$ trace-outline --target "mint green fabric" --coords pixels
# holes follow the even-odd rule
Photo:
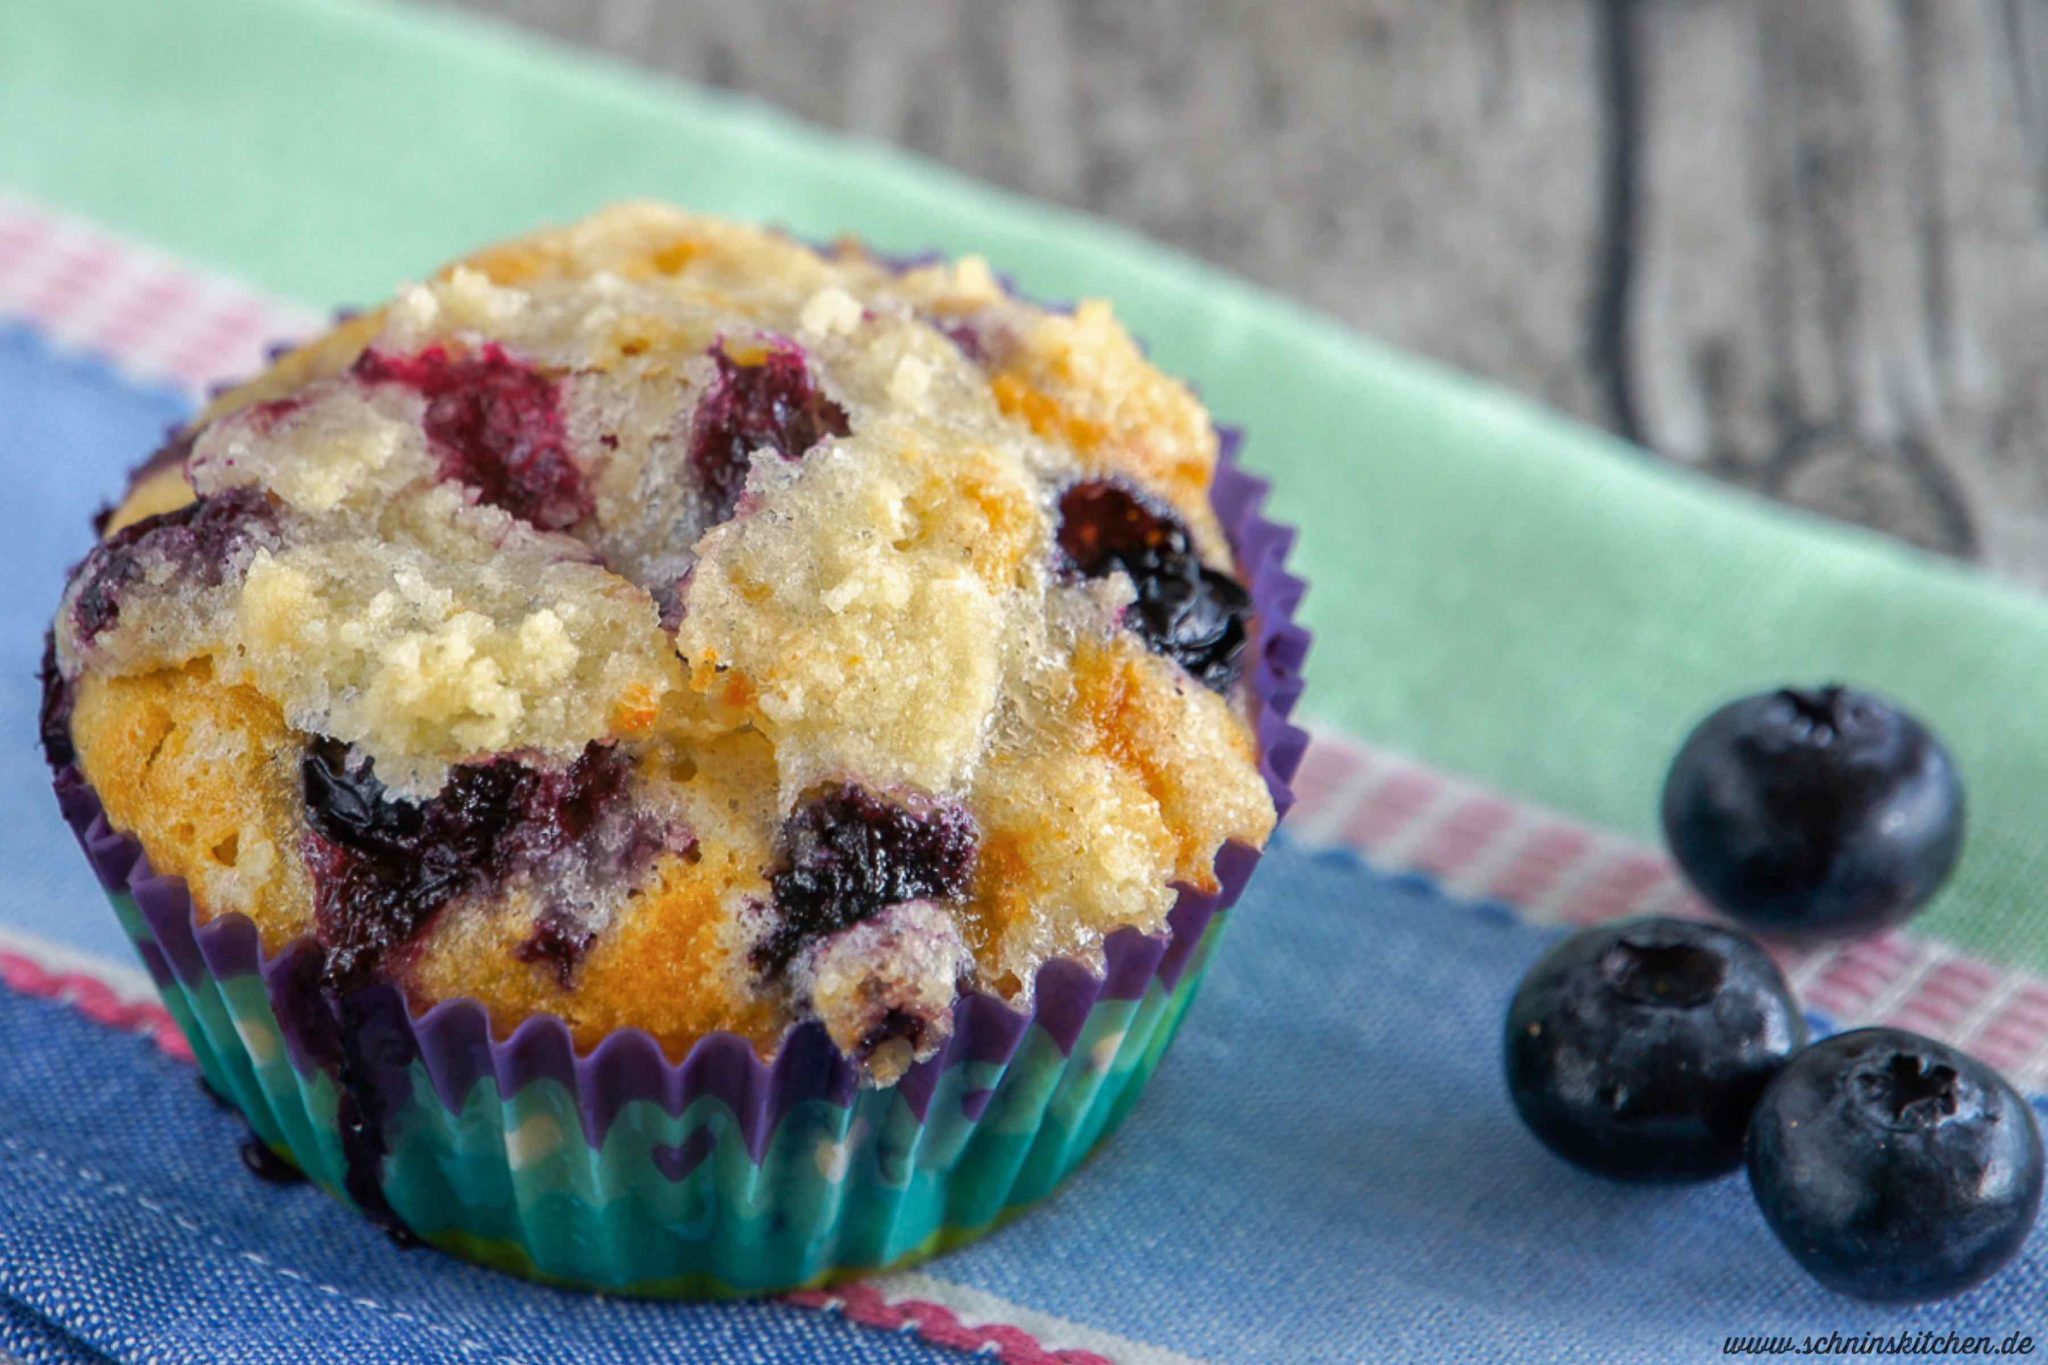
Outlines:
[[[1277,510],[1305,528],[1300,563],[1315,582],[1307,615],[1320,634],[1305,710],[1360,735],[1617,829],[1650,836],[1662,767],[1692,718],[1726,695],[1786,680],[1848,679],[1885,689],[1923,712],[1953,744],[1970,783],[1973,828],[1963,871],[1923,926],[1981,952],[2048,971],[2048,934],[2032,905],[2048,831],[2048,735],[2034,685],[2048,656],[2048,614],[2038,600],[1870,537],[1778,511],[1653,464],[1631,449],[1475,383],[1373,345],[1315,314],[1113,228],[987,189],[880,147],[830,136],[744,103],[684,90],[440,14],[331,0],[16,0],[0,5],[0,188],[89,216],[308,304],[366,301],[466,247],[626,196],[655,196],[825,237],[852,230],[887,248],[982,252],[1043,296],[1109,295],[1166,366],[1196,379],[1221,419],[1250,428],[1249,462],[1278,479]]]

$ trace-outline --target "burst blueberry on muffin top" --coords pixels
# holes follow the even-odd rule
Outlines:
[[[900,269],[849,246],[823,253],[776,234],[637,205],[485,251],[302,348],[215,404],[145,469],[65,591],[44,732],[54,760],[72,759],[160,871],[184,877],[202,914],[246,913],[271,947],[313,934],[334,990],[390,979],[416,1004],[474,996],[504,1029],[536,1010],[562,1015],[585,1044],[618,1027],[644,1027],[676,1054],[718,1028],[771,1048],[792,1022],[814,1017],[881,1082],[943,1044],[959,992],[979,988],[1022,1003],[1048,958],[1090,958],[1114,929],[1162,930],[1179,882],[1207,888],[1224,842],[1263,843],[1275,821],[1246,711],[1250,603],[1208,499],[1218,440],[1199,402],[1149,364],[1103,305],[1056,313],[1011,298],[978,261]]]

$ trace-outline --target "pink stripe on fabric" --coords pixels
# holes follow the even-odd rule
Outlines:
[[[2005,1004],[1987,1020],[1974,1039],[1964,1040],[1989,1060],[1995,1051],[2001,1057],[2035,1059],[2048,1050],[2048,986],[2029,981],[2019,987]]]
[[[172,353],[167,363],[172,372],[198,384],[230,368],[254,346],[260,346],[265,336],[261,310],[251,303],[230,304],[211,316],[197,333]]]
[[[1339,742],[1331,742],[1319,736],[1308,748],[1291,783],[1296,799],[1295,818],[1313,817],[1324,813],[1329,803],[1371,766],[1371,758],[1357,747]]]
[[[67,1004],[95,1023],[149,1038],[160,1050],[179,1061],[194,1062],[194,1054],[169,1012],[156,1003],[125,1000],[112,986],[97,978],[74,970],[56,971],[21,953],[0,949],[0,984],[21,994]]]
[[[41,215],[24,213],[17,217],[0,220],[0,260],[22,253],[28,245],[48,235],[50,231],[49,220]]]
[[[2015,1029],[2048,1029],[2048,988],[2031,984],[2022,988],[1997,1017],[2000,1023]]]
[[[16,218],[0,213],[0,281],[8,280],[45,255],[51,233],[48,221],[38,218]]]
[[[191,281],[179,277],[165,276],[146,281],[117,307],[90,339],[88,345],[94,349],[116,354],[132,349],[194,296]]]
[[[1841,949],[1843,958],[1881,970],[1896,967],[1919,959],[1925,951],[1920,945],[1896,933],[1886,933],[1855,941]]]
[[[215,384],[241,378],[260,366],[265,343],[307,335],[319,326],[319,317],[82,222],[0,196],[0,281],[13,281],[4,310],[67,345],[79,346],[150,382],[169,380],[199,395]]]
[[[1932,1036],[1951,1029],[1959,1023],[1962,1012],[1951,1007],[1941,1007],[1927,1001],[1913,1001],[1894,1011],[1883,1021],[1886,1025]]]
[[[68,252],[62,265],[46,277],[43,282],[28,298],[24,306],[29,315],[45,326],[61,325],[104,287],[113,273],[116,258],[113,252],[95,246],[87,246]]]
[[[1854,1001],[1867,1000],[1874,997],[1892,978],[1889,973],[1865,963],[1859,963],[1838,957],[1825,969],[1817,985],[1837,998]]]
[[[1608,863],[1589,881],[1566,911],[1566,918],[1572,923],[1591,923],[1625,916],[1635,911],[1653,889],[1672,880],[1674,875],[1666,860],[1645,850],[1628,850]]]
[[[949,1307],[913,1298],[892,1301],[873,1286],[855,1283],[830,1291],[804,1291],[784,1296],[783,1301],[804,1307],[839,1312],[854,1322],[891,1331],[912,1327],[934,1344],[993,1357],[1007,1365],[1114,1365],[1109,1359],[1093,1352],[1071,1348],[1050,1350],[1019,1328],[1001,1324],[965,1325]]]
[[[1516,858],[1488,888],[1487,896],[1513,906],[1527,906],[1559,884],[1593,846],[1595,841],[1591,831],[1581,827],[1550,822],[1535,832]]]
[[[1920,986],[1920,992],[1930,1003],[1966,1009],[1971,1007],[1997,979],[1995,974],[1982,965],[1959,960],[1951,960],[1936,968]]]
[[[1996,974],[1982,964],[1952,958],[1939,964],[1926,975],[1892,1014],[1890,1022],[1898,1026],[1931,1033],[1961,1029],[1997,984]]]
[[[1417,867],[1438,876],[1452,876],[1463,870],[1494,844],[1494,840],[1512,825],[1516,817],[1516,808],[1505,800],[1488,797],[1478,797],[1457,805],[1417,848],[1412,860]]]
[[[1445,780],[1428,770],[1409,768],[1397,772],[1370,793],[1343,827],[1343,839],[1356,846],[1368,847],[1388,839],[1402,830],[1445,789]]]

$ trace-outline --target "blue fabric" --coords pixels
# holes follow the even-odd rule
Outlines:
[[[35,742],[39,690],[34,684],[43,638],[63,585],[63,574],[91,545],[90,517],[123,487],[123,473],[162,442],[167,427],[189,415],[189,402],[173,391],[140,387],[87,357],[54,353],[38,337],[21,327],[0,322],[0,465],[7,487],[0,499],[0,892],[0,923],[125,961],[133,955],[51,800],[47,772]]]
[[[109,1359],[56,1327],[27,1307],[9,1300],[0,1300],[0,1359],[21,1365],[97,1365]]]
[[[1993,1336],[2031,1328],[2048,1293],[2048,1246],[2037,1236],[2020,1264],[1971,1297],[1919,1310],[1877,1310],[1830,1297],[1807,1282],[1767,1234],[1739,1178],[1687,1189],[1629,1189],[1583,1177],[1545,1154],[1515,1122],[1497,1078],[1500,1016],[1512,985],[1548,938],[1501,907],[1452,902],[1424,883],[1381,876],[1350,858],[1282,848],[1267,860],[1225,938],[1205,994],[1126,1131],[1050,1205],[931,1267],[934,1275],[1129,1339],[1216,1360],[1528,1359],[1621,1362],[1718,1358],[1730,1334],[1945,1330]],[[272,1188],[240,1172],[237,1122],[202,1097],[188,1068],[61,1005],[0,991],[0,1348],[26,1361],[344,1361],[917,1361],[958,1358],[923,1342],[777,1304],[701,1307],[636,1304],[554,1293],[422,1251],[403,1252],[311,1188]],[[180,409],[175,395],[136,389],[94,363],[53,355],[25,332],[0,330],[0,452],[12,477],[0,520],[0,897],[0,924],[108,954],[127,950],[58,819],[32,745],[37,644],[64,565],[84,549],[89,511]]]

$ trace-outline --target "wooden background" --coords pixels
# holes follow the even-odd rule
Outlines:
[[[759,97],[817,123],[894,142],[1011,188],[1110,217],[1341,316],[1364,331],[1502,382],[1718,477],[2048,586],[2048,0],[431,0],[499,17],[675,75]]]

